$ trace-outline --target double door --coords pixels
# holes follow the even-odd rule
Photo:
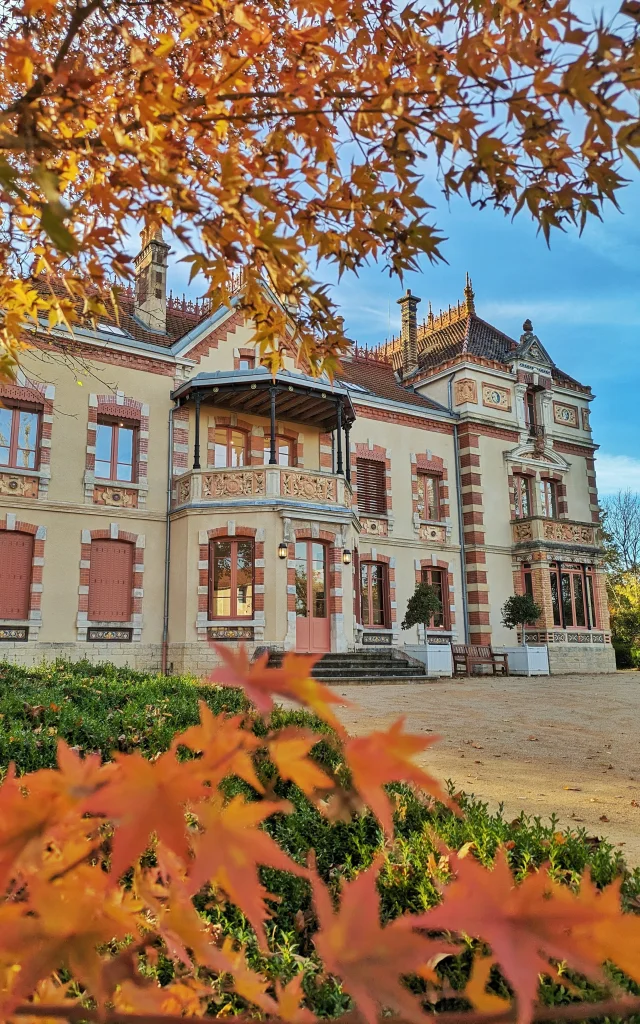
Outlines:
[[[296,613],[296,651],[303,653],[325,653],[331,650],[328,592],[327,548],[323,543],[311,540],[295,542],[295,591]]]

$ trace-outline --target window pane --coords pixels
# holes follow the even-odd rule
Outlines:
[[[363,625],[371,625],[369,614],[369,564],[362,564],[360,568],[361,576],[361,620]]]
[[[13,410],[6,408],[0,408],[0,462],[7,465],[9,461],[9,452],[11,440],[11,434],[13,414]],[[3,456],[6,449],[6,458]]]
[[[308,613],[308,587],[307,564],[307,545],[303,542],[296,542],[295,549],[295,579],[296,615],[306,617]]]
[[[313,616],[316,618],[325,618],[327,614],[326,605],[326,594],[325,549],[323,544],[313,543],[311,547],[312,559],[312,588]]]
[[[212,612],[213,617],[230,617],[231,611],[231,541],[216,541],[213,546],[213,579]]]
[[[372,625],[384,626],[384,579],[383,575],[384,571],[383,566],[379,564],[369,566],[371,578],[371,589]]]
[[[251,541],[238,541],[236,545],[236,592],[237,604],[236,615],[240,617],[252,615],[253,560],[253,545]]]
[[[556,572],[552,570],[550,577],[552,603],[553,611],[553,617],[554,625],[561,626],[561,620],[559,599],[558,586],[558,577]]]
[[[432,627],[437,628],[442,627],[444,623],[443,590],[443,578],[441,570],[431,570],[431,585],[435,591],[440,603],[440,610],[434,613],[431,622]]]
[[[214,466],[217,468],[223,468],[227,467],[227,432],[226,428],[216,428],[214,438],[215,445],[214,452]]]
[[[102,478],[111,479],[111,459],[113,428],[112,424],[97,424],[96,439],[96,454],[95,475]]]
[[[591,628],[597,628],[597,618],[595,608],[593,581],[593,577],[591,574],[587,574],[587,596],[589,604],[590,622]]]
[[[548,482],[548,496],[549,494],[548,503],[548,515],[553,518],[556,518],[557,514],[556,489],[556,485],[552,482]]]
[[[239,431],[231,431],[230,446],[230,453],[231,459],[230,464],[232,467],[239,466],[244,466],[245,462],[245,434]]]
[[[582,576],[578,574],[572,574],[574,591],[575,617],[575,625],[584,627],[586,623],[584,602],[583,581]]]
[[[562,572],[561,577],[562,605],[564,616],[564,624],[571,627],[575,626],[573,614],[573,608],[571,596],[571,579],[570,575]]]
[[[38,425],[38,413],[23,410],[19,413],[17,464],[21,468],[34,468],[35,466]]]
[[[122,480],[129,481],[133,480],[134,433],[133,428],[119,427],[117,435],[117,463],[116,480]]]
[[[279,466],[289,466],[292,464],[291,455],[291,445],[289,441],[285,439],[277,439],[277,458]]]

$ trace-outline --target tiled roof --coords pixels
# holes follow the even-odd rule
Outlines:
[[[420,370],[434,369],[443,363],[460,355],[467,354],[500,362],[505,362],[506,357],[518,347],[514,340],[475,314],[471,313],[431,332],[422,325],[418,328],[418,361]],[[559,383],[568,383],[583,387],[579,382],[554,365],[552,369],[552,378]]]
[[[392,366],[388,363],[369,357],[356,357],[343,360],[335,378],[348,387],[351,384],[363,389],[362,398],[366,397],[365,391],[377,397],[434,411],[447,411],[438,403],[425,397],[398,383]],[[358,389],[351,392],[353,400],[357,402],[359,398]]]

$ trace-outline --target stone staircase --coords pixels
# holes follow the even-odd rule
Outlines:
[[[312,674],[314,678],[324,683],[338,685],[343,684],[402,683],[427,682],[426,667],[400,651],[384,650],[375,651],[324,654],[313,669]],[[271,668],[280,665],[283,657],[282,652],[271,652],[268,664]]]

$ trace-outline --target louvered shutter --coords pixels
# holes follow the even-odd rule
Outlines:
[[[88,620],[92,621],[111,622],[124,622],[131,620],[132,608],[133,565],[133,544],[114,540],[95,540],[91,545],[89,580]]]
[[[356,474],[358,510],[362,514],[376,516],[386,515],[386,477],[385,466],[384,462],[367,459],[357,459]]]
[[[29,611],[33,548],[33,535],[7,530],[0,532],[0,619],[13,620],[26,620],[29,616]]]

